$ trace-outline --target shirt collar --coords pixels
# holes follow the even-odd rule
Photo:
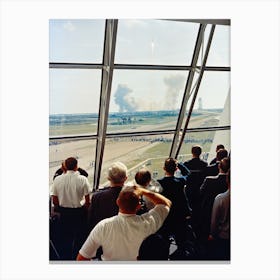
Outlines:
[[[136,214],[127,214],[119,212],[117,213],[119,214],[117,215],[126,217],[131,216],[136,216]]]

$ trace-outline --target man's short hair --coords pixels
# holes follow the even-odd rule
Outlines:
[[[230,168],[230,160],[227,156],[226,158],[224,158],[220,161],[219,166],[220,169],[225,173],[227,173]]]
[[[219,149],[216,156],[217,161],[221,161],[222,159],[228,156],[228,153],[226,149]]]
[[[134,213],[139,205],[139,197],[133,190],[134,187],[126,187],[122,189],[122,190],[119,194],[117,201],[117,203],[120,209],[124,210],[129,213]]]
[[[144,168],[142,169],[140,169],[135,175],[135,179],[136,183],[142,186],[146,186],[151,180],[151,175],[150,171]]]
[[[218,144],[216,147],[216,152],[221,149],[225,149],[225,148],[223,144]]]
[[[108,179],[113,182],[116,183],[121,183],[125,181],[127,177],[127,168],[123,163],[119,162],[115,162],[109,167],[108,172]]]
[[[70,157],[66,159],[65,162],[65,166],[67,169],[68,170],[73,170],[77,167],[78,163],[77,159],[73,157]]]
[[[152,234],[150,235],[144,239],[139,249],[138,256],[137,260],[168,260],[169,254],[169,244],[161,235],[157,234]]]
[[[167,171],[169,173],[174,174],[178,166],[177,160],[173,158],[168,158],[165,160],[164,167],[165,171]]]
[[[193,146],[191,151],[193,155],[198,157],[199,156],[201,155],[202,151],[202,150],[201,146],[197,145],[196,145],[194,146]]]

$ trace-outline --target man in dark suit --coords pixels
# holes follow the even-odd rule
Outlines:
[[[217,151],[216,158],[216,162],[208,166],[207,166],[205,170],[206,176],[214,176],[218,175],[219,171],[219,164],[222,159],[228,156],[228,153],[226,149],[220,149]]]
[[[184,190],[187,178],[190,172],[183,164],[178,163],[176,159],[169,158],[165,160],[163,168],[165,172],[165,177],[158,180],[163,190],[161,194],[171,200],[172,204],[169,214],[163,225],[159,231],[163,236],[168,239],[170,235],[174,235],[177,246],[183,245],[187,236],[187,226],[188,228],[187,220],[191,215],[191,210],[189,206],[188,200],[185,194]],[[182,176],[178,177],[174,176],[175,172],[178,168],[180,169]]]
[[[97,223],[106,218],[108,218],[118,214],[119,209],[116,203],[117,198],[124,184],[127,179],[127,167],[123,163],[119,162],[115,162],[109,167],[108,172],[108,177],[107,177],[110,182],[110,186],[103,189],[101,189],[94,193],[91,199],[91,204],[88,211],[88,220],[89,232],[93,229]]]
[[[230,159],[227,157],[223,158],[219,164],[219,174],[216,176],[212,176],[206,177],[200,189],[201,200],[200,217],[200,230],[199,235],[202,240],[207,239],[209,234],[210,228],[211,216],[213,204],[216,196],[221,193],[227,191],[226,175],[230,167]]]
[[[198,145],[194,145],[196,146],[193,146],[191,151],[192,155],[192,159],[188,160],[189,161],[184,162],[184,164],[190,171],[195,170],[197,170],[204,171],[208,164],[204,161],[200,159],[200,156],[202,152],[202,148]]]
[[[200,156],[202,152],[202,148],[198,145],[194,145],[191,150],[192,154],[192,159],[188,160],[189,161],[184,162],[184,164],[191,172],[190,176],[188,177],[187,184],[186,193],[190,203],[190,205],[192,209],[192,225],[194,230],[196,231],[198,226],[199,215],[200,207],[200,187],[203,182],[205,178],[205,171],[208,164],[204,161],[200,159]]]

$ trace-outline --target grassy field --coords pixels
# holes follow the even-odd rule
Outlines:
[[[121,161],[126,164],[130,172],[130,176],[129,180],[132,180],[136,171],[144,165],[158,178],[163,176],[163,166],[164,160],[168,157],[172,143],[172,135],[158,135],[156,136],[118,138],[106,140],[102,167],[100,179],[101,184],[106,182],[106,172],[110,164],[115,161]],[[60,167],[61,162],[69,156],[73,156],[77,157],[81,168],[86,169],[89,174],[89,179],[92,184],[93,181],[94,159],[96,140],[78,140],[76,141],[57,141],[56,145],[49,145],[49,175],[50,185],[52,182],[52,177],[56,169]],[[197,132],[195,133],[187,133],[185,137],[185,143],[183,143],[178,158],[179,161],[184,161],[190,158],[191,145],[198,144],[202,146],[203,152],[209,152],[215,132]],[[50,129],[50,135],[58,135],[77,134],[92,133],[96,132],[96,126],[88,124],[82,125],[73,125],[57,126]],[[166,118],[151,120],[148,122],[144,122],[142,126],[136,129],[140,131],[160,129],[174,128],[175,124],[174,118],[166,116]],[[192,120],[197,128],[208,122],[215,122],[215,116],[211,116],[197,117]],[[113,125],[116,131],[129,129],[128,125]]]

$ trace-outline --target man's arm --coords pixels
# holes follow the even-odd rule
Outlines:
[[[200,188],[200,196],[203,196],[206,190],[206,187],[208,183],[207,177],[206,177],[203,182]]]
[[[58,206],[57,207],[59,206],[59,201],[58,196],[54,195],[52,195],[52,199],[54,206]]]
[[[79,253],[78,254],[76,260],[79,261],[87,261],[91,259],[87,258],[86,258]]]
[[[178,163],[178,167],[181,172],[182,176],[186,177],[190,175],[191,172],[190,171],[183,163]]]
[[[88,209],[90,205],[90,195],[88,194],[86,195],[85,196],[85,202],[84,206]]]
[[[172,204],[170,200],[162,195],[158,193],[152,192],[146,189],[139,187],[135,187],[135,191],[139,196],[143,195],[149,199],[152,202],[156,205],[157,204],[162,204],[168,206],[170,208]]]

